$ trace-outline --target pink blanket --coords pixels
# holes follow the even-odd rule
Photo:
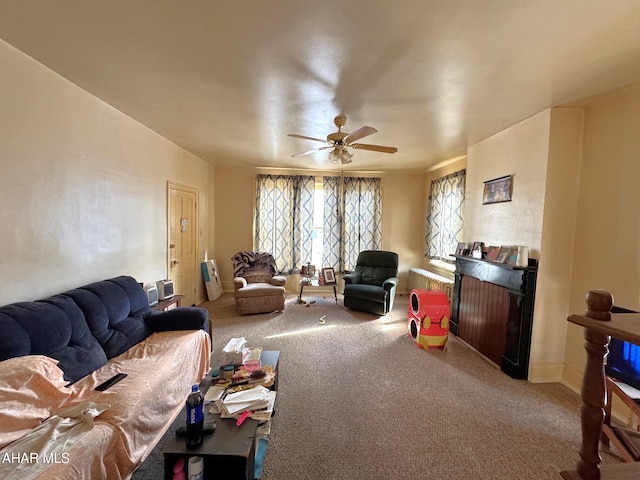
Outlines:
[[[207,332],[200,331],[176,331],[155,333],[137,345],[71,386],[72,393],[59,412],[74,411],[74,407],[89,403],[111,406],[94,417],[92,428],[78,429],[74,438],[65,440],[68,447],[55,457],[44,451],[35,451],[33,439],[26,435],[0,450],[0,478],[5,478],[21,464],[19,479],[46,479],[59,478],[88,479],[107,478],[116,480],[127,479],[149,454],[181,410],[192,385],[200,382],[209,371],[211,342]],[[127,377],[104,392],[95,391],[95,387],[118,372],[127,373]]]

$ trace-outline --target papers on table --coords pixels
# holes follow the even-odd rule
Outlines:
[[[258,385],[256,387],[227,395],[222,402],[223,412],[232,415],[243,412],[247,410],[257,410],[268,406],[269,400],[269,394],[270,390],[262,386]]]
[[[249,418],[262,421],[266,421],[270,419],[275,404],[276,392],[262,386],[258,385],[253,388],[230,394],[223,398],[219,398],[214,401],[210,409],[210,413],[219,413],[221,418],[239,418],[244,412],[249,412]]]
[[[220,400],[225,392],[226,388],[220,385],[212,385],[207,391],[204,400],[205,404],[211,403]]]

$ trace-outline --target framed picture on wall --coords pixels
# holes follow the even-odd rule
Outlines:
[[[333,268],[323,268],[322,270],[324,278],[324,284],[327,285],[336,284],[336,282],[335,273]]]
[[[505,176],[490,180],[484,182],[483,197],[483,204],[491,204],[511,201],[512,199],[513,176],[510,175]]]

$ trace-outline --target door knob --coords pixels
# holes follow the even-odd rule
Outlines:
[[[173,265],[177,265],[179,262],[179,260],[172,260],[171,263]]]

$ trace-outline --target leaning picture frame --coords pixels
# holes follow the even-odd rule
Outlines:
[[[330,268],[324,268],[322,269],[324,280],[324,284],[327,285],[336,284],[336,281],[334,269],[329,267]]]
[[[499,253],[500,249],[500,247],[496,246],[489,246],[488,249],[487,256],[487,260],[495,261]]]
[[[506,263],[507,260],[510,254],[512,247],[503,245],[504,246],[501,246],[495,259],[496,262],[502,263]]]
[[[482,258],[484,247],[484,243],[482,242],[476,242],[478,241],[474,242],[471,251],[471,256],[475,258]]]
[[[512,200],[513,178],[512,174],[505,176],[490,180],[484,182],[483,195],[483,204],[491,204],[495,203],[508,202]]]

